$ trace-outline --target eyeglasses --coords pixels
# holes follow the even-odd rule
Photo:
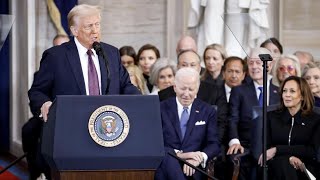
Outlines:
[[[292,66],[291,65],[287,66],[280,66],[278,69],[282,72],[286,72],[284,71],[291,72],[292,72],[296,69]]]

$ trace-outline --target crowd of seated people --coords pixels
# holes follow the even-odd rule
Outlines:
[[[268,114],[268,141],[267,162],[270,167],[268,173],[274,177],[269,179],[281,179],[286,176],[290,179],[297,179],[306,178],[305,174],[300,172],[303,163],[317,176],[317,166],[314,158],[320,145],[319,134],[314,131],[320,128],[320,112],[313,111],[313,106],[320,107],[320,62],[316,62],[310,53],[298,51],[294,54],[283,55],[283,47],[276,38],[270,38],[263,42],[260,47],[252,48],[246,57],[228,56],[224,47],[219,44],[212,44],[207,46],[201,59],[197,51],[197,46],[193,38],[189,36],[182,36],[176,47],[177,59],[160,58],[160,52],[155,45],[145,44],[136,52],[132,46],[126,45],[119,49],[122,65],[127,69],[132,84],[136,86],[142,95],[158,95],[161,103],[161,109],[165,147],[167,151],[172,151],[182,158],[201,168],[206,168],[206,164],[211,158],[216,157],[215,172],[214,176],[220,179],[231,179],[233,167],[229,164],[233,155],[244,153],[246,149],[250,151],[253,114],[252,111],[253,107],[262,107],[263,93],[267,94],[267,105],[279,105],[279,109]],[[166,156],[156,172],[156,179],[187,179],[189,175],[197,179],[202,177],[188,166],[179,164],[176,160]],[[205,108],[206,113],[203,117],[208,124],[207,129],[194,129],[187,141],[183,140],[181,132],[185,133],[182,127],[172,127],[171,121],[178,124],[182,123],[181,117],[184,106],[189,107],[190,122],[194,120],[190,118],[196,106]],[[241,161],[238,179],[242,180],[261,179],[260,167],[261,159],[255,159],[250,152],[241,157]],[[263,92],[263,66],[258,54],[270,54],[273,60],[268,63],[267,92]],[[176,78],[176,71],[189,68],[187,72],[181,71],[180,77]],[[294,112],[289,104],[297,101]],[[309,124],[309,120],[311,125],[301,128],[301,123]],[[190,127],[189,118],[183,126]],[[299,135],[300,130],[309,134]],[[215,105],[216,109],[212,110],[209,105]],[[290,135],[292,136],[291,142],[287,142]],[[176,114],[174,120],[170,113]],[[196,72],[197,76],[188,77]],[[198,138],[199,142],[195,143],[194,139]],[[286,131],[277,132],[283,129],[286,127]],[[290,121],[292,117],[296,117],[294,121]],[[170,128],[178,128],[177,132]],[[201,67],[201,61],[206,67]]]
[[[217,157],[215,168],[215,177],[222,179],[231,179],[233,167],[228,164],[232,155],[244,153],[245,149],[250,150],[251,143],[252,123],[252,107],[262,106],[263,88],[263,69],[259,54],[270,54],[273,60],[268,62],[267,91],[267,105],[274,105],[279,106],[279,111],[289,107],[283,105],[286,103],[283,97],[283,82],[287,82],[286,79],[293,77],[301,77],[305,79],[308,85],[306,88],[312,92],[312,100],[315,106],[320,106],[320,63],[316,62],[310,53],[302,51],[298,51],[293,54],[289,54],[283,55],[283,47],[279,41],[275,38],[270,38],[263,42],[259,47],[251,49],[247,57],[243,58],[235,56],[228,57],[226,50],[221,44],[212,44],[207,46],[201,59],[197,52],[197,46],[193,38],[189,36],[182,36],[178,42],[176,50],[177,54],[177,61],[166,59],[168,58],[158,58],[156,48],[152,46],[149,48],[142,47],[136,58],[138,60],[136,64],[141,68],[144,77],[149,87],[146,94],[154,95],[158,95],[161,102],[177,95],[174,89],[175,83],[174,79],[175,71],[187,67],[193,68],[201,75],[199,89],[196,97],[211,105],[217,105],[217,128],[220,146],[220,153]],[[241,165],[238,179],[260,179],[261,173],[258,163],[258,159],[254,158],[250,152],[241,158]],[[299,169],[296,163],[296,158],[303,162],[304,158],[299,159],[304,154],[298,154],[289,158],[287,162],[294,169]],[[140,56],[144,49],[149,49],[149,56],[153,61],[148,63]],[[314,157],[316,152],[315,148],[320,144],[319,139],[316,139],[312,147],[314,151],[308,151],[310,157]],[[278,157],[282,157],[282,151],[274,152],[273,156]],[[267,159],[271,167],[275,162]],[[204,64],[204,68],[200,66],[202,60]],[[272,168],[269,173],[271,174],[275,173]],[[288,151],[292,151],[290,146],[288,146]],[[319,123],[315,123],[314,126],[319,126]],[[305,94],[301,94],[303,99]],[[305,106],[301,106],[298,111]],[[183,172],[185,167],[181,167]],[[185,177],[190,174],[185,173]],[[303,177],[303,173],[298,176]],[[285,134],[288,132],[281,132]]]

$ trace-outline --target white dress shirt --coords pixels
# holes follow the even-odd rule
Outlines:
[[[184,105],[183,107],[176,96],[177,109],[178,111],[179,121],[180,121],[183,110]],[[208,157],[204,152],[201,152],[201,153],[203,157],[203,162],[202,160],[201,165],[204,169],[205,168]],[[190,114],[192,105],[191,103],[188,107],[188,114],[190,117]],[[181,152],[183,151],[175,149],[174,150],[176,153]]]
[[[229,100],[231,93],[232,88],[230,87],[225,83],[224,85],[225,89],[226,97],[228,103],[229,101]]]
[[[74,40],[78,50],[78,54],[79,54],[82,71],[84,79],[85,87],[86,91],[86,95],[89,95],[89,91],[88,74],[88,57],[87,53],[88,49],[81,45],[75,36]],[[93,53],[92,55],[92,59],[95,66],[98,77],[99,87],[100,94],[102,94],[101,91],[101,74],[99,60],[95,50],[93,49],[91,49]]]

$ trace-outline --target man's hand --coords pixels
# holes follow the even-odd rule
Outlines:
[[[201,152],[199,151],[195,152],[191,152],[181,153],[177,153],[177,156],[181,158],[181,159],[188,160],[193,159],[191,160],[199,161],[201,163],[203,160],[203,156]]]
[[[239,150],[241,154],[244,153],[244,148],[240,145],[242,144],[234,144],[230,146],[227,152],[227,155],[236,154],[238,153]]]
[[[52,102],[50,101],[48,101],[44,103],[41,108],[41,115],[39,116],[42,116],[45,123],[46,121],[47,123],[48,117],[48,113],[50,108],[52,104]]]
[[[269,149],[266,151],[266,161],[270,160],[271,159],[275,156],[276,152],[276,147],[273,147]],[[264,165],[262,163],[262,154],[261,154],[258,161],[258,163],[260,166]]]
[[[183,171],[186,176],[191,176],[195,173],[195,169],[194,169],[189,166],[185,164],[183,166]],[[199,166],[201,162],[191,159],[187,160],[186,161],[193,165],[197,167],[198,166]]]
[[[289,159],[290,164],[296,169],[301,169],[299,170],[303,171],[303,162],[298,158],[294,156],[291,156]]]

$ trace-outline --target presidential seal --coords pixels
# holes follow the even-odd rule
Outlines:
[[[109,147],[113,147],[118,145],[123,142],[126,138],[129,132],[130,126],[128,118],[124,111],[117,107],[112,105],[107,105],[97,108],[91,115],[88,123],[88,127],[89,133],[93,140],[98,144],[102,146]]]

